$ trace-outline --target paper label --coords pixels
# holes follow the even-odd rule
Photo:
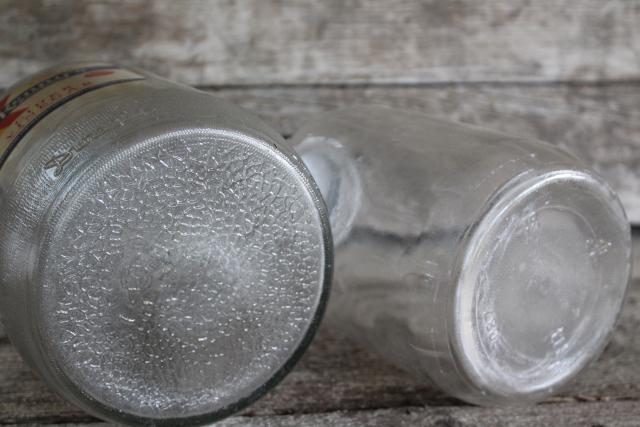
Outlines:
[[[88,92],[115,84],[144,79],[142,74],[110,64],[75,64],[71,67],[53,69],[45,74],[41,74],[26,82],[11,88],[7,93],[0,95],[0,166],[4,163],[10,152],[27,132],[48,114],[67,102]]]

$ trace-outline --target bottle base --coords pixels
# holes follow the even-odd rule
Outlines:
[[[629,227],[619,201],[602,181],[590,174],[572,170],[555,170],[515,178],[494,195],[481,219],[467,235],[461,260],[454,302],[453,347],[459,367],[469,388],[463,395],[466,400],[482,404],[518,403],[539,400],[561,388],[601,352],[614,326],[624,298],[630,274],[630,238]]]
[[[52,375],[73,402],[98,416],[131,424],[202,424],[226,416],[258,398],[285,374],[307,345],[314,332],[323,309],[329,277],[330,245],[326,213],[309,179],[286,156],[271,144],[221,130],[181,129],[144,138],[92,161],[72,183],[51,209],[33,284],[37,332]]]

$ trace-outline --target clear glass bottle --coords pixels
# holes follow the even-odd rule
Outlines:
[[[502,405],[536,401],[560,389],[601,352],[620,312],[630,275],[631,261],[630,230],[620,202],[603,180],[568,153],[543,142],[525,140],[403,111],[374,107],[355,107],[318,116],[292,136],[292,142],[316,180],[327,203],[334,237],[335,267],[328,319],[349,335],[376,350],[419,379],[432,381],[452,395],[475,404]]]
[[[101,418],[133,425],[185,425],[209,423],[238,410],[259,397],[285,375],[308,345],[322,313],[331,273],[332,249],[328,219],[319,191],[304,166],[276,132],[252,114],[202,92],[132,69],[94,63],[59,66],[30,77],[0,95],[0,302],[7,333],[29,364],[53,389],[79,407]]]

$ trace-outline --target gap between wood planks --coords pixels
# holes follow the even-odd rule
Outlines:
[[[601,87],[623,85],[640,85],[640,79],[614,79],[600,80],[576,79],[574,80],[473,80],[418,82],[369,81],[357,82],[312,82],[262,83],[233,83],[198,85],[190,86],[198,90],[211,91],[253,89],[321,89],[325,88],[338,89],[395,88],[444,88],[453,87],[457,88],[486,86],[505,87],[542,87],[546,86],[593,87]],[[0,87],[0,93],[4,92],[9,87]]]
[[[387,82],[381,81],[353,82],[301,82],[279,83],[230,83],[192,86],[197,89],[207,91],[254,89],[322,89],[326,88],[337,89],[396,88],[419,88],[476,87],[484,86],[507,87],[528,87],[559,86],[582,87],[586,86],[599,87],[622,85],[640,85],[640,79],[624,79],[590,80],[585,79],[581,80],[479,80],[469,81],[465,80],[455,81],[411,82]]]

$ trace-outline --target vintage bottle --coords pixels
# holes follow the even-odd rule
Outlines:
[[[234,412],[258,398],[286,374],[308,344],[321,317],[331,273],[332,249],[329,225],[321,196],[303,164],[274,130],[250,113],[207,94],[139,71],[108,64],[86,63],[58,66],[21,81],[0,97],[0,302],[6,331],[26,361],[56,392],[90,413],[115,422],[144,425],[183,425],[208,423]]]
[[[292,142],[318,183],[327,204],[334,237],[335,267],[328,317],[335,327],[371,347],[419,379],[433,382],[452,395],[476,404],[491,405],[517,404],[539,400],[563,387],[603,350],[621,309],[630,276],[630,230],[621,204],[605,182],[577,159],[554,146],[394,109],[375,107],[355,107],[323,114],[311,120],[292,137]]]

